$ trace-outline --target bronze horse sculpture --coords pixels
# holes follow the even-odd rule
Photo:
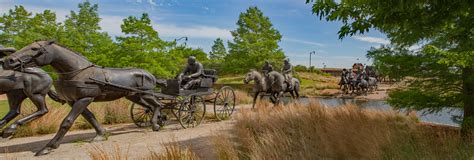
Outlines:
[[[29,98],[37,108],[37,111],[12,123],[2,131],[1,136],[3,138],[8,138],[12,136],[18,127],[34,120],[48,113],[48,109],[45,102],[46,95],[48,95],[54,100],[58,102],[63,102],[56,94],[54,91],[50,90],[53,80],[46,72],[38,68],[25,68],[23,72],[4,70],[0,67],[0,94],[6,94],[9,102],[9,111],[0,121],[0,127],[1,129],[20,114],[22,102],[27,98]],[[0,46],[0,59],[16,51],[14,48],[4,48]],[[0,65],[4,64],[0,60]]]
[[[157,84],[163,83],[159,81],[150,73],[141,69],[127,69],[107,68],[96,66],[80,54],[75,52],[52,41],[37,41],[25,47],[6,58],[4,66],[8,69],[20,70],[27,66],[41,66],[50,65],[59,76],[58,80],[53,83],[60,97],[66,100],[72,109],[62,122],[59,130],[53,139],[43,148],[36,153],[36,156],[48,154],[50,151],[59,147],[61,141],[79,115],[82,114],[87,121],[93,126],[96,132],[96,136],[93,141],[105,140],[105,129],[101,126],[92,113],[87,108],[92,102],[109,101],[115,100],[124,97],[133,102],[153,109],[153,116],[151,122],[153,131],[156,131],[160,129],[158,122],[163,105],[159,102],[157,98],[149,94],[143,94],[147,92],[153,92]],[[133,88],[142,91],[138,93],[132,91],[99,84],[93,80],[98,80],[111,83],[129,88]]]
[[[253,103],[252,108],[255,108],[256,100],[260,94],[262,99],[264,93],[270,94],[270,98],[274,104],[279,104],[281,96],[285,93],[289,92],[294,99],[299,98],[299,94],[300,84],[299,80],[295,78],[292,78],[292,84],[291,88],[286,82],[285,84],[283,75],[275,71],[268,72],[266,76],[264,76],[255,70],[251,70],[253,71],[248,72],[243,80],[245,84],[247,84],[252,81],[255,81],[254,88],[255,94],[253,98]]]

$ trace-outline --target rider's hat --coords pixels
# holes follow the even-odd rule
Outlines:
[[[16,49],[12,47],[6,47],[6,48],[2,45],[0,45],[0,53],[2,53],[6,54],[6,52],[8,52],[12,53],[16,52]]]
[[[10,54],[16,52],[16,49],[11,47],[6,47],[6,48],[2,45],[0,45],[0,57],[8,56]]]

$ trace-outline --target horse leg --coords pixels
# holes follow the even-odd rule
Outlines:
[[[0,121],[0,128],[2,128],[12,120],[20,114],[21,103],[26,99],[26,95],[24,94],[22,90],[15,90],[7,93],[7,96],[9,104],[9,111]]]
[[[106,135],[106,131],[100,124],[93,113],[87,108],[80,114],[84,117],[84,119],[90,123],[95,130],[96,132],[96,137],[93,138],[91,142],[94,142],[107,140]],[[73,103],[69,103],[69,106],[73,107]]]
[[[154,111],[153,116],[151,120],[152,126],[152,130],[155,131],[159,131],[161,127],[158,123],[158,119],[159,119],[161,124],[162,122],[164,117],[161,116],[162,103],[157,100],[156,97],[155,97],[151,95],[144,95],[140,97],[144,100],[149,104],[153,106]]]
[[[278,92],[275,94],[276,98],[275,96],[276,100],[275,98],[275,104],[278,105],[279,104],[281,99],[280,99],[284,93],[285,92],[282,91]]]
[[[53,139],[49,141],[49,143],[43,148],[35,154],[35,156],[39,156],[49,154],[52,149],[55,149],[59,147],[61,140],[62,140],[77,118],[87,107],[87,106],[93,102],[94,98],[90,97],[86,97],[79,100],[75,102],[74,103],[71,110],[67,116],[65,117],[60,126],[60,128]]]
[[[296,99],[296,97],[293,91],[290,91],[290,96],[291,94],[292,99]]]
[[[270,98],[269,98],[274,105],[276,102],[276,95],[275,94],[277,93],[270,93]]]
[[[254,96],[253,98],[253,102],[252,109],[256,109],[255,108],[256,101],[260,92],[257,91]],[[260,99],[262,99],[261,97]]]
[[[294,86],[294,91],[296,95],[296,98],[299,99],[300,94],[299,96],[300,85],[298,81],[297,85]]]
[[[23,118],[18,120],[14,123],[7,127],[3,132],[2,137],[5,138],[12,136],[17,129],[17,127],[23,125],[36,119],[42,116],[47,113],[48,113],[48,110],[45,101],[45,95],[39,94],[34,94],[28,97],[30,98],[30,99],[37,108],[37,111]]]

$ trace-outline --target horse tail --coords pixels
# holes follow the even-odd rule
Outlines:
[[[62,104],[66,103],[66,100],[61,99],[57,93],[52,90],[49,90],[47,94],[48,94],[49,97],[53,100]]]

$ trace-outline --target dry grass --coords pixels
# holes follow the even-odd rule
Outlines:
[[[171,144],[165,145],[165,151],[161,153],[157,152],[154,151],[150,149],[150,154],[143,158],[145,160],[198,160],[199,158],[196,153],[195,153],[188,147],[184,147],[180,146],[178,142],[172,142]]]
[[[235,90],[236,102],[237,105],[244,104],[251,104],[253,100],[251,96],[249,96],[249,94],[241,90]]]
[[[317,103],[311,103],[308,107],[297,104],[291,104],[287,106],[274,108],[267,105],[259,105],[256,111],[244,110],[239,115],[232,135],[228,136],[226,141],[222,136],[215,143],[218,155],[222,159],[467,159],[472,156],[474,150],[462,144],[459,140],[459,132],[448,132],[427,129],[418,125],[412,118],[393,113],[363,109],[351,105],[335,108],[328,108],[322,107]]]
[[[88,150],[88,152],[91,160],[128,160],[129,150],[129,149],[124,153],[120,147],[116,144],[115,143],[113,150],[110,152],[107,151],[105,147],[96,145],[93,145],[91,149],[90,147]]]
[[[140,158],[135,158],[133,159],[152,160],[197,160],[200,158],[188,147],[180,146],[179,143],[174,140],[169,144],[163,144],[165,147],[163,152],[158,152],[153,150],[149,148],[149,153],[144,156]],[[95,160],[126,160],[130,159],[129,154],[129,148],[124,152],[118,145],[114,145],[114,149],[109,152],[105,146],[101,146],[93,145],[88,151],[90,159]]]
[[[19,127],[18,131],[15,133],[14,137],[24,137],[38,135],[49,134],[57,132],[60,124],[70,111],[70,107],[66,105],[61,105],[48,99],[47,101],[49,112],[42,117],[27,124],[23,126]],[[100,123],[103,124],[131,123],[132,121],[129,114],[129,107],[132,103],[127,100],[122,99],[118,100],[104,103],[95,103],[91,104],[88,108],[92,111]],[[28,100],[23,103],[22,110],[22,114],[16,120],[22,117],[24,117],[36,111],[36,107],[31,103],[32,102]],[[81,116],[75,121],[75,123],[71,129],[89,129],[93,127]]]
[[[23,126],[20,126],[14,135],[14,137],[25,137],[29,136],[47,134],[54,133],[59,130],[59,126],[63,119],[68,113],[70,109],[67,107],[58,107],[51,105],[47,105],[53,107],[49,107],[49,112],[42,117],[29,123]],[[29,101],[27,101],[23,103],[22,112],[22,116],[19,117],[23,117],[36,111],[36,107]]]

